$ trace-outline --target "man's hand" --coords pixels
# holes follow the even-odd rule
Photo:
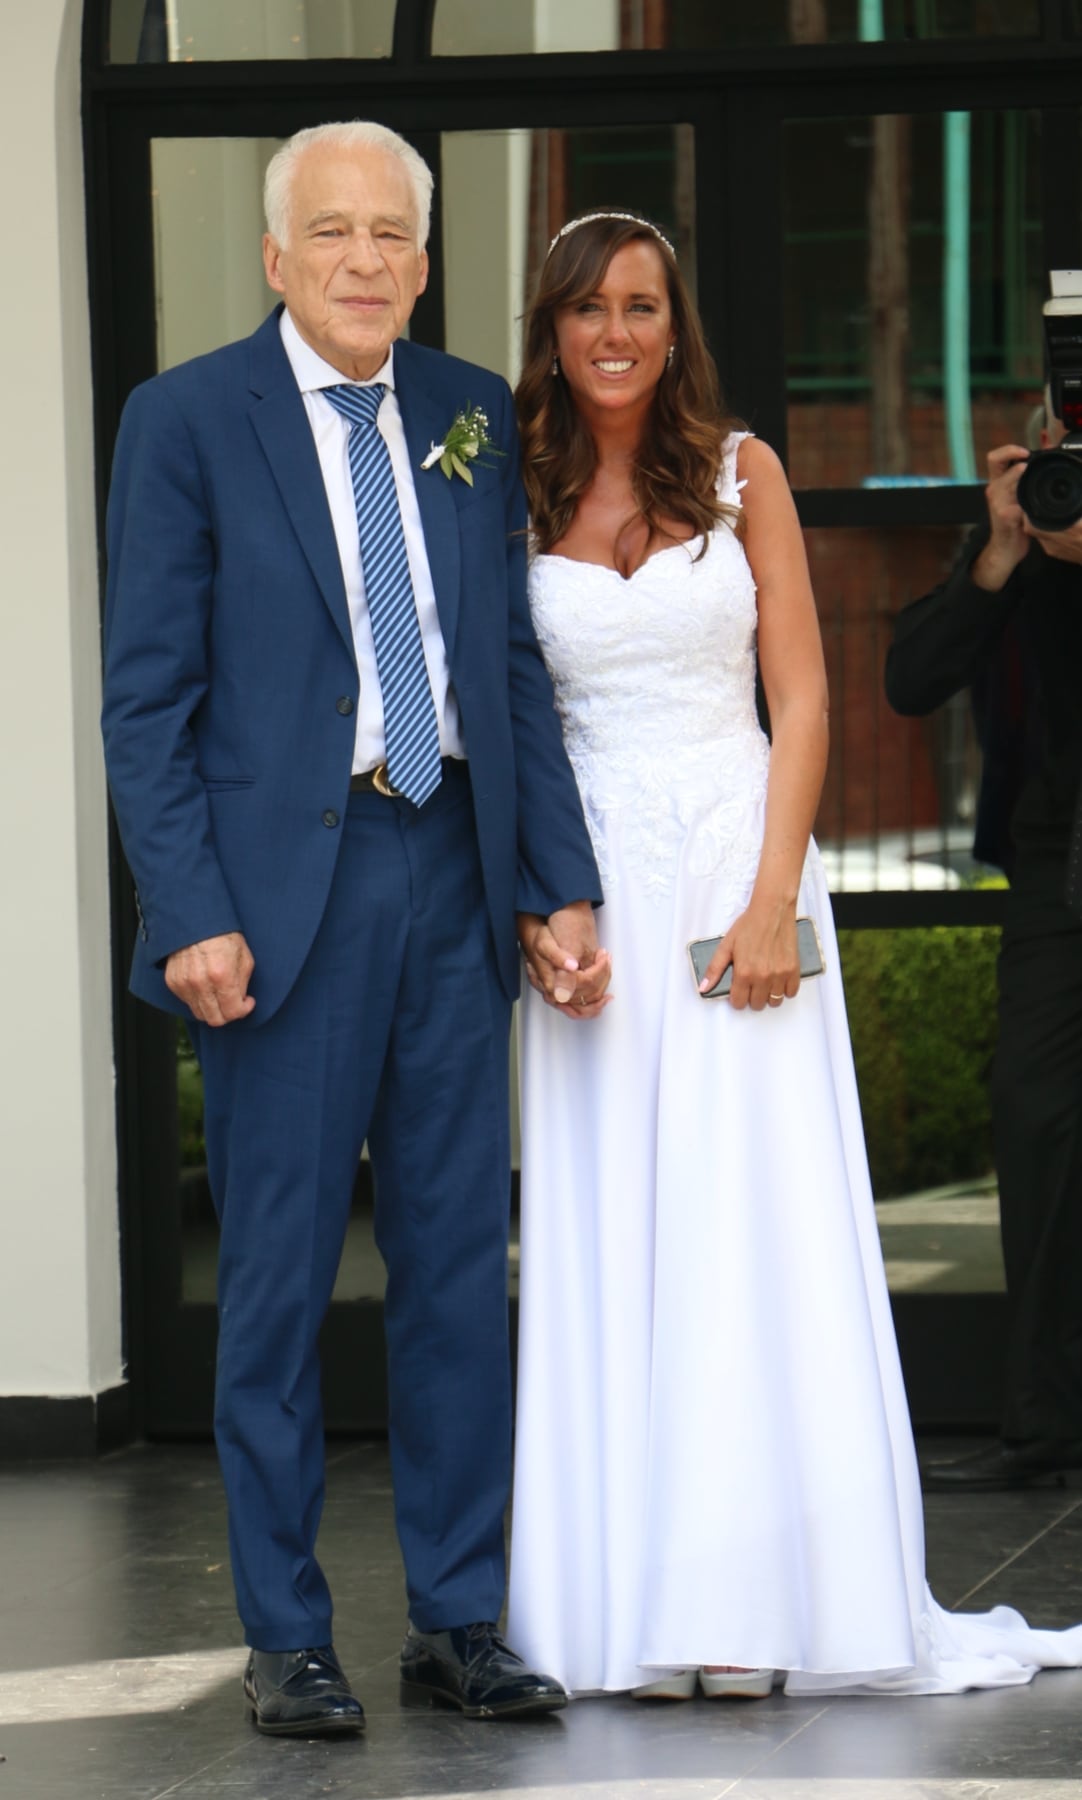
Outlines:
[[[1066,529],[1056,532],[1044,532],[1036,530],[1027,522],[1027,535],[1037,542],[1048,556],[1054,559],[1082,565],[1082,518]]]
[[[233,932],[198,942],[171,954],[165,965],[164,979],[171,993],[188,1005],[195,1019],[209,1026],[216,1027],[247,1016],[256,1005],[247,990],[255,962],[243,934]]]
[[[1027,554],[1032,533],[1017,499],[1017,487],[1030,452],[1021,446],[1010,444],[992,450],[987,457],[989,480],[985,492],[991,531],[989,540],[973,563],[969,574],[975,585],[989,592],[999,592]]]
[[[550,916],[547,921],[537,914],[518,914],[518,932],[531,985],[557,1010],[577,1019],[596,1017],[612,997],[605,994],[611,977],[611,961],[608,952],[598,947],[593,909],[589,902],[575,902]]]

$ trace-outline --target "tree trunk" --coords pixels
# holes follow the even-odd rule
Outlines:
[[[828,24],[826,0],[789,0],[788,11],[788,25],[790,41],[795,44],[824,43],[828,41]]]
[[[871,442],[873,471],[882,474],[904,474],[910,471],[907,365],[909,342],[909,258],[908,235],[910,203],[910,119],[902,115],[883,115],[872,118],[872,145],[868,192],[869,224],[868,299],[869,303],[871,399]]]

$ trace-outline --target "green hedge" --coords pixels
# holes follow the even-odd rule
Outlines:
[[[873,1188],[878,1199],[986,1175],[993,1164],[988,1079],[996,1036],[996,962],[999,940],[998,928],[936,928],[839,932],[841,958]]]

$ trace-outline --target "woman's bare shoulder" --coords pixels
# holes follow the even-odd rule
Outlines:
[[[758,475],[780,476],[785,481],[784,469],[777,454],[764,440],[749,433],[742,436],[737,445],[737,467],[739,475],[744,479]]]

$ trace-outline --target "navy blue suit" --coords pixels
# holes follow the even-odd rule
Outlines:
[[[424,806],[349,789],[359,687],[346,595],[315,443],[274,315],[251,338],[159,376],[132,393],[121,424],[110,503],[104,728],[111,792],[141,908],[131,987],[147,1001],[184,1014],[162,977],[170,953],[211,936],[241,930],[254,954],[253,1014],[216,1030],[192,1024],[204,1071],[211,1184],[222,1226],[216,1431],[227,1489],[237,1598],[250,1644],[267,1651],[330,1641],[331,1601],[314,1553],[324,1478],[316,1337],[334,1285],[359,1150],[367,1136],[376,1180],[376,1232],[389,1271],[386,1304],[396,1508],[413,1620],[426,1631],[497,1616],[503,1593],[502,1517],[508,1484],[509,1396],[506,1331],[507,1029],[519,973],[513,914],[600,898],[598,878],[526,601],[524,518],[511,396],[498,376],[402,340],[394,347],[396,385],[467,755]],[[419,464],[466,402],[483,406],[503,456],[475,470],[475,487]]]

